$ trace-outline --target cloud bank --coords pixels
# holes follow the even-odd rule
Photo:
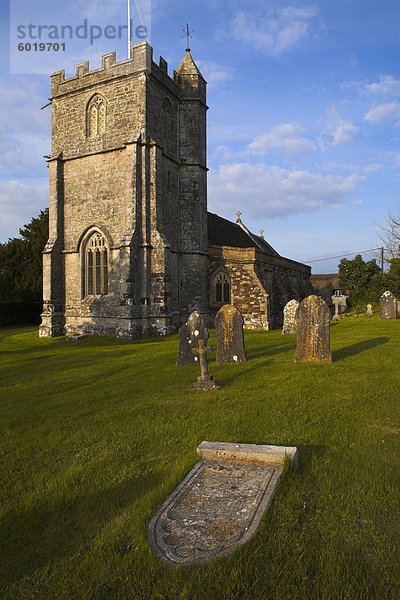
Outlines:
[[[259,218],[272,220],[286,217],[291,214],[312,212],[326,208],[339,208],[347,199],[352,197],[357,192],[359,183],[364,180],[363,176],[354,173],[348,176],[330,175],[324,175],[303,170],[290,170],[261,163],[254,165],[244,162],[221,165],[217,170],[210,171],[209,178],[209,194],[211,210],[219,210],[225,214],[232,213],[239,209],[253,218]]]

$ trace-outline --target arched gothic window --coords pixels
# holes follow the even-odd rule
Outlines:
[[[106,112],[104,100],[100,96],[96,95],[91,100],[88,107],[87,118],[87,132],[89,137],[93,137],[98,135],[104,133],[105,129],[106,116]]]
[[[84,260],[84,296],[93,295],[106,295],[108,292],[108,252],[105,239],[102,234],[96,231],[91,235],[86,244]]]
[[[223,304],[230,303],[230,282],[228,277],[226,273],[222,271],[218,273],[214,279],[215,293],[215,302],[218,304]]]

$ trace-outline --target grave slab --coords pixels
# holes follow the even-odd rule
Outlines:
[[[200,444],[197,451],[201,458],[189,473],[161,506],[149,523],[148,536],[150,546],[157,556],[170,566],[201,563],[205,563],[217,556],[226,556],[251,539],[256,533],[262,518],[273,496],[283,469],[283,463],[287,455],[297,467],[297,449],[293,447],[267,446],[259,446],[251,444],[236,444],[204,441]]]

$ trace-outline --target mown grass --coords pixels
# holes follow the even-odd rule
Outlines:
[[[6,600],[120,599],[183,600],[242,599],[289,600],[397,600],[400,596],[400,371],[399,367],[400,321],[379,321],[376,317],[345,319],[331,326],[332,364],[302,364],[293,362],[296,336],[282,336],[280,331],[245,333],[247,364],[216,366],[213,353],[209,362],[210,373],[223,385],[218,391],[191,392],[192,384],[199,372],[196,366],[176,367],[178,336],[127,341],[96,337],[70,342],[64,338],[39,339],[34,328],[0,329],[0,465],[1,479],[0,592]],[[167,568],[151,553],[147,541],[147,524],[156,509],[197,460],[195,448],[202,440],[294,445],[299,449],[299,471],[285,473],[255,538],[227,559],[217,559],[205,566]],[[213,331],[209,343],[216,345]]]

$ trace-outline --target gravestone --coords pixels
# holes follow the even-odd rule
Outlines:
[[[373,313],[372,309],[372,305],[371,304],[367,304],[367,315],[368,317],[372,317]]]
[[[201,374],[193,385],[193,390],[199,390],[216,389],[220,387],[217,381],[212,379],[214,378],[208,374],[208,369],[207,358],[206,353],[212,351],[212,346],[206,346],[206,340],[202,339],[198,339],[198,347],[191,350],[195,356],[199,361],[200,364]],[[207,333],[207,339],[208,337],[208,331]]]
[[[339,313],[339,301],[340,303],[339,297],[335,297],[333,301],[334,305],[335,311],[333,318],[334,321],[340,320]]]
[[[206,341],[209,337],[209,333],[203,322],[199,313],[195,311],[190,316],[186,324],[183,324],[179,330],[179,356],[176,364],[179,366],[184,366],[198,362],[198,356],[191,350],[198,349],[198,340],[202,339]]]
[[[232,363],[246,362],[246,355],[244,345],[243,324],[244,320],[238,309],[228,303],[220,309],[217,314],[215,320],[216,334],[217,344],[216,361],[218,365]]]
[[[328,306],[322,298],[315,295],[310,295],[301,302],[297,310],[298,327],[297,330],[297,347],[295,355],[295,361],[300,362],[331,362],[332,360],[330,349],[330,310]]]
[[[297,334],[297,322],[296,313],[299,303],[296,299],[292,299],[292,300],[288,302],[285,306],[283,310],[284,318],[283,325],[282,334]]]
[[[379,319],[384,320],[396,320],[396,299],[390,291],[385,291],[380,298],[380,304]]]
[[[148,526],[148,537],[150,548],[169,566],[201,563],[205,563],[217,556],[226,556],[251,539],[256,533],[262,518],[272,499],[282,472],[285,458],[289,458],[296,470],[298,461],[296,447],[289,447],[203,441],[197,449],[200,459],[189,473],[155,513]]]

